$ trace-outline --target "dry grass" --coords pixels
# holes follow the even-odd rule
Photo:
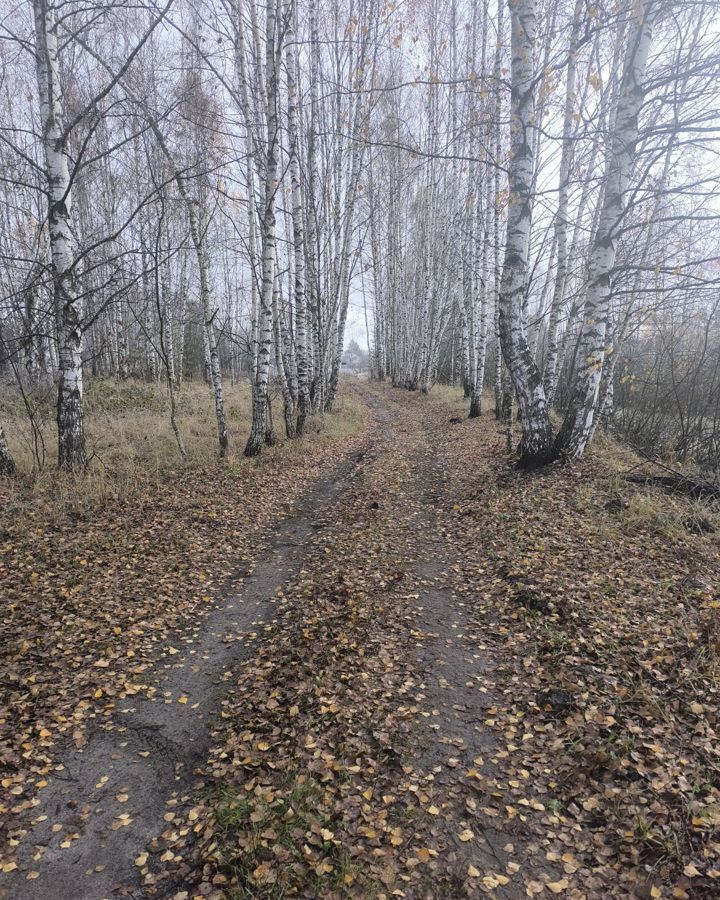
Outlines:
[[[33,434],[22,396],[7,388],[0,395],[0,418],[21,476],[3,488],[9,502],[44,501],[64,505],[132,497],[153,482],[161,481],[182,471],[204,469],[217,458],[216,424],[212,392],[204,383],[190,382],[183,384],[177,397],[178,423],[188,457],[181,458],[170,424],[168,395],[164,385],[131,380],[124,382],[97,378],[88,382],[85,406],[87,452],[91,462],[83,474],[59,473],[56,468],[55,390],[52,385],[38,388],[30,399],[39,428],[41,466],[34,461],[32,447]],[[365,410],[352,391],[341,390],[334,412],[309,420],[305,437],[295,441],[284,441],[280,397],[273,401],[274,424],[279,443],[263,452],[264,459],[303,453],[303,448],[320,434],[325,439],[343,438],[361,431],[365,423]],[[232,448],[226,464],[231,467],[259,464],[242,456],[251,421],[251,395],[247,380],[235,385],[225,385],[225,405]]]
[[[467,416],[469,408],[469,400],[463,396],[463,387],[437,383],[439,384],[434,384],[429,395],[431,399],[441,402],[452,407],[454,411],[457,408],[457,414]],[[483,409],[488,408],[487,405],[488,400],[487,395],[483,397]]]
[[[591,457],[597,457],[601,458],[605,466],[618,473],[624,473],[634,467],[643,464],[644,460],[629,446],[602,429],[597,428],[587,454]]]
[[[105,467],[117,470],[139,467],[147,471],[158,471],[169,465],[177,464],[179,453],[170,425],[167,391],[163,385],[138,381],[117,382],[109,379],[89,380],[85,397],[87,454],[92,457],[90,470]],[[189,382],[182,386],[177,398],[179,424],[190,462],[214,452],[215,432],[213,401],[209,389],[203,383]],[[33,470],[30,424],[20,396],[7,392],[0,400],[0,411],[10,446],[21,472],[27,473]],[[45,447],[45,461],[51,468],[54,460],[56,433],[54,418],[55,391],[51,386],[37,390],[32,398]],[[246,383],[226,388],[226,406],[231,430],[236,441],[248,426],[250,414],[249,390]]]
[[[681,497],[667,495],[656,488],[641,488],[633,493],[628,500],[626,508],[617,517],[627,529],[632,531],[641,528],[674,541],[687,540],[689,533],[694,543],[705,543],[712,546],[720,543],[720,514],[708,504]]]
[[[625,476],[632,472],[663,473],[629,447],[606,433],[597,431],[587,457],[596,461],[602,466],[607,487],[608,502],[616,506],[616,518],[628,534],[642,530],[675,542],[691,543],[695,546],[707,545],[708,549],[716,548],[720,543],[720,510],[716,502],[696,500],[681,494],[669,494],[660,487],[629,482]]]

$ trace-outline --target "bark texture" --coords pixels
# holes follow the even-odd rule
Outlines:
[[[7,443],[3,428],[0,425],[0,476],[13,476],[16,472],[16,468],[14,460]]]
[[[510,0],[512,39],[511,146],[506,246],[499,298],[499,321],[502,350],[518,403],[522,433],[520,449],[521,463],[528,466],[542,464],[554,456],[554,441],[547,410],[541,374],[528,347],[523,320],[523,308],[527,287],[529,238],[532,213],[533,147],[535,126],[535,76],[533,60],[536,30],[536,13],[534,0]]]
[[[588,264],[583,321],[576,360],[576,373],[569,405],[557,442],[559,450],[571,457],[581,457],[592,432],[605,356],[610,315],[611,284],[618,237],[626,209],[626,195],[633,163],[638,132],[638,119],[644,96],[643,83],[652,37],[655,3],[644,0],[634,0],[632,7],[632,29],[628,41],[622,82],[614,118],[614,125],[606,159],[602,206]]]
[[[71,221],[71,185],[70,168],[63,125],[63,101],[60,79],[57,28],[54,12],[48,0],[33,0],[36,47],[36,68],[39,94],[46,176],[48,181],[49,211],[48,220],[54,302],[58,343],[58,397],[57,401],[58,463],[61,468],[78,469],[86,464],[83,399],[83,376],[82,353],[83,347],[82,300],[78,295],[75,275]]]
[[[262,274],[258,316],[257,358],[252,387],[252,426],[244,452],[246,456],[258,455],[267,436],[268,379],[273,342],[273,317],[272,310],[276,263],[276,194],[278,187],[278,138],[276,46],[277,12],[274,0],[268,0],[266,7],[266,69],[265,73],[266,97],[266,150],[265,187],[261,226],[262,262]]]

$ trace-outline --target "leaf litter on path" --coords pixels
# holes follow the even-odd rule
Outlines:
[[[454,408],[443,401],[368,385],[361,392],[374,411],[376,434],[337,502],[317,521],[300,567],[277,591],[276,618],[247,637],[255,651],[224,674],[226,692],[203,771],[204,785],[169,809],[164,830],[135,857],[145,896],[252,897],[573,897],[715,897],[720,882],[717,714],[717,548],[703,540],[676,541],[613,514],[607,501],[610,475],[601,457],[531,475],[516,470],[494,421],[484,418],[446,427]]]
[[[303,441],[303,453],[272,452],[260,461],[185,471],[152,486],[130,506],[118,501],[95,507],[80,502],[48,521],[44,508],[29,508],[26,520],[6,522],[0,581],[6,593],[3,693],[0,732],[3,795],[0,801],[0,826],[4,845],[0,855],[0,896],[56,897],[67,888],[74,898],[95,896],[117,867],[128,869],[156,829],[166,801],[179,806],[178,789],[192,777],[192,766],[204,758],[209,718],[225,688],[222,680],[231,674],[214,668],[241,655],[248,615],[259,611],[233,599],[240,577],[254,571],[249,590],[267,605],[267,588],[258,584],[257,560],[270,553],[264,585],[281,583],[285,566],[291,572],[297,550],[273,545],[273,532],[286,537],[311,526],[307,511],[287,517],[288,508],[315,503],[321,509],[336,489],[333,480],[322,482],[365,438],[357,434],[343,439],[315,438]],[[89,872],[97,886],[84,883]]]
[[[484,418],[447,430],[447,403],[370,386],[365,395],[375,409],[381,436],[317,538],[300,575],[285,587],[277,621],[260,639],[259,655],[236,672],[206,770],[214,781],[177,878],[194,884],[200,896],[219,883],[235,897],[523,897],[560,895],[574,898],[715,896],[718,883],[717,676],[702,626],[713,599],[683,594],[688,572],[702,570],[711,582],[716,556],[708,544],[681,546],[638,529],[630,530],[606,509],[607,475],[600,458],[531,475],[517,471],[494,421]]]

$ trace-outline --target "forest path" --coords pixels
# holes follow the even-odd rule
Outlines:
[[[503,702],[502,685],[480,621],[474,621],[472,600],[462,591],[462,561],[456,542],[458,517],[453,495],[452,425],[446,407],[389,387],[369,384],[355,388],[376,417],[373,442],[309,548],[300,573],[285,584],[273,627],[261,635],[262,651],[238,668],[224,705],[224,719],[214,733],[206,774],[216,787],[198,798],[193,821],[174,820],[176,828],[155,847],[155,859],[145,870],[148,888],[165,895],[222,897],[224,889],[253,899],[301,896],[324,898],[401,896],[406,898],[525,897],[538,869],[523,858],[539,829],[522,810],[511,822],[499,806],[508,752],[501,736],[489,726],[494,705]],[[543,861],[543,879],[556,877],[551,863]]]
[[[57,773],[39,794],[31,828],[17,850],[17,869],[0,875],[0,897],[15,900],[98,900],[115,896],[145,897],[135,861],[163,826],[163,817],[179,812],[197,786],[196,768],[206,760],[212,719],[216,715],[233,668],[255,652],[252,642],[273,617],[276,590],[301,567],[308,541],[344,489],[367,449],[366,444],[317,480],[289,517],[279,520],[275,532],[258,555],[252,570],[234,590],[226,591],[205,617],[173,641],[168,662],[158,664],[157,689],[150,699],[142,693],[123,702],[105,728],[92,732],[82,750],[69,745],[57,760]]]
[[[677,625],[679,599],[689,610],[688,576],[696,570],[711,578],[710,559],[688,544],[624,522],[608,502],[611,483],[598,462],[520,472],[493,417],[467,420],[460,398],[412,394],[379,384],[354,386],[374,419],[362,448],[315,488],[278,528],[250,578],[207,616],[168,659],[164,692],[153,702],[130,696],[110,730],[95,732],[83,753],[71,751],[65,760],[67,782],[54,776],[39,795],[36,824],[17,850],[21,871],[0,876],[7,899],[98,900],[115,897],[279,900],[284,897],[431,900],[492,896],[503,899],[560,895],[577,900],[640,897],[715,897],[719,872],[704,861],[701,839],[710,844],[716,813],[711,785],[698,800],[683,773],[716,753],[709,724],[707,742],[696,740],[697,717],[714,708],[711,693],[676,704],[683,683],[670,668],[662,681],[654,671],[688,656],[688,637]],[[698,811],[683,847],[667,838],[680,834],[677,797]],[[641,646],[635,639],[639,626],[654,636]],[[684,721],[684,733],[664,726],[670,718]],[[47,846],[37,861],[29,859],[33,845]]]
[[[200,772],[212,747],[218,713],[239,702],[244,727],[251,725],[250,691],[233,690],[234,674],[246,671],[252,678],[273,654],[265,639],[277,629],[278,603],[291,602],[307,633],[312,630],[313,611],[294,601],[303,583],[320,592],[327,576],[349,590],[355,579],[377,585],[373,601],[382,603],[363,653],[364,671],[355,666],[352,674],[371,686],[376,678],[373,650],[404,683],[395,700],[413,699],[412,713],[392,708],[386,723],[372,729],[373,741],[387,742],[400,763],[374,775],[402,797],[402,815],[413,822],[412,834],[402,827],[401,868],[408,867],[407,897],[472,896],[494,886],[499,897],[524,897],[524,890],[501,873],[520,844],[508,845],[509,834],[484,821],[465,774],[485,764],[484,777],[492,777],[493,766],[479,758],[493,752],[497,742],[482,722],[497,693],[479,684],[492,668],[492,659],[478,648],[482,639],[472,633],[466,602],[452,588],[459,564],[446,517],[453,512],[447,461],[436,450],[448,419],[432,415],[419,397],[367,385],[356,388],[375,418],[369,439],[329,476],[319,480],[293,513],[282,521],[248,577],[175,642],[154,696],[127,697],[105,729],[91,732],[83,749],[68,748],[60,760],[64,768],[39,795],[32,829],[17,850],[18,870],[0,876],[0,890],[15,900],[102,900],[116,896],[147,897],[180,895],[189,882],[184,845],[199,826],[197,805],[207,793]],[[364,728],[361,691],[348,698],[349,726],[344,735]],[[369,891],[393,877],[387,865],[379,873],[369,866]],[[319,683],[323,672],[321,655],[311,656],[311,672]],[[376,714],[387,714],[387,675]],[[289,669],[282,689],[292,693],[296,685]]]

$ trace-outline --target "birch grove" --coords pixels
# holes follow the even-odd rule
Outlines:
[[[714,2],[691,4],[659,0],[623,0],[612,8],[579,0],[415,0],[403,6],[381,0],[169,0],[164,5],[112,2],[94,16],[92,5],[51,0],[0,3],[0,160],[2,164],[0,371],[5,383],[22,389],[32,421],[33,396],[50,384],[57,398],[57,462],[65,470],[87,466],[84,395],[88,376],[165,381],[178,452],[184,452],[177,408],[185,379],[205,379],[216,418],[218,456],[240,449],[253,457],[283,429],[287,439],[303,435],[310,419],[332,413],[340,384],[344,350],[352,338],[370,347],[370,376],[425,394],[439,381],[462,385],[471,418],[494,410],[524,465],[582,456],[598,428],[624,431],[649,446],[658,434],[711,460],[717,452],[716,411],[690,385],[713,384],[718,324],[718,178],[714,161],[720,106]],[[253,418],[249,434],[232,434],[222,385],[240,380],[250,385]],[[0,439],[1,472],[13,473],[11,448]],[[699,368],[690,357],[693,345],[703,349]]]

